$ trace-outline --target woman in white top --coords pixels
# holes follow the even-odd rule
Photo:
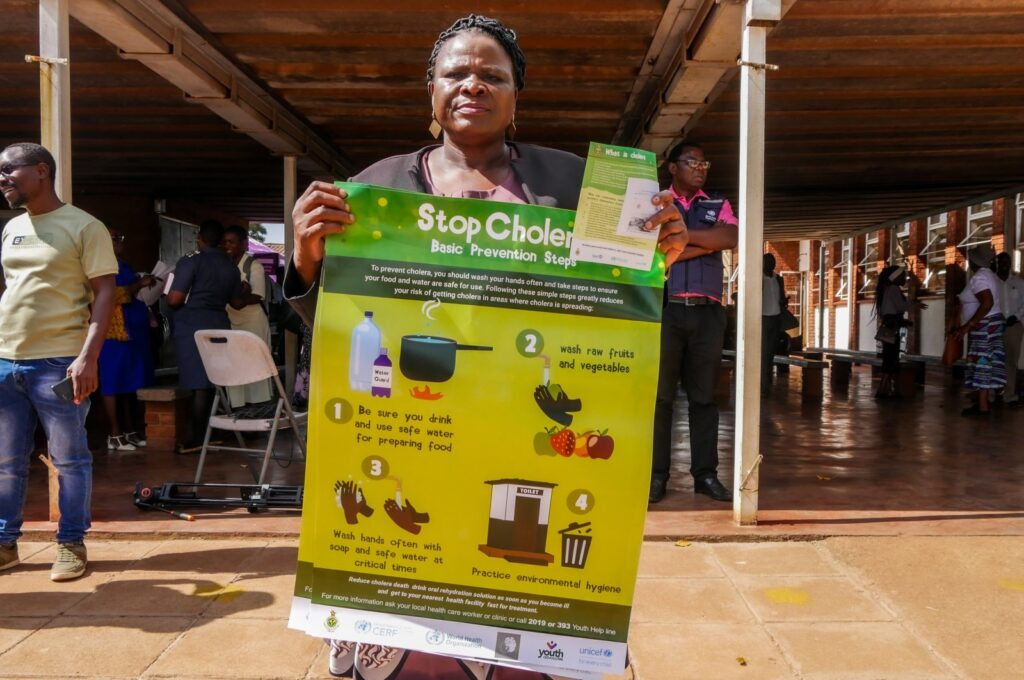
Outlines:
[[[976,394],[975,403],[961,412],[965,416],[989,414],[989,390],[1003,389],[1006,379],[1004,346],[1002,339],[1005,323],[1001,305],[1001,283],[991,267],[996,255],[990,245],[984,244],[972,249],[968,254],[968,262],[972,276],[966,287],[958,296],[960,304],[960,326],[954,331],[957,338],[968,337],[967,368],[965,386]]]
[[[880,272],[876,288],[876,314],[881,323],[877,337],[882,346],[882,356],[881,379],[875,398],[888,398],[897,396],[896,389],[896,378],[900,369],[899,353],[900,347],[901,329],[911,323],[905,319],[905,314],[915,305],[920,308],[927,308],[924,304],[907,299],[902,288],[907,282],[906,268],[896,265],[890,265]]]
[[[270,339],[270,330],[269,321],[262,304],[269,293],[266,289],[263,265],[248,254],[248,232],[240,226],[231,226],[225,229],[223,244],[226,253],[240,270],[244,291],[245,306],[241,309],[227,308],[232,329],[249,331],[262,339],[269,347]],[[269,401],[272,396],[271,382],[269,378],[254,383],[226,388],[232,408]]]

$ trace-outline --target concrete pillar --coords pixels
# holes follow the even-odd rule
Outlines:
[[[740,209],[738,327],[743,330],[737,333],[736,425],[734,475],[734,520],[741,525],[754,525],[757,520],[760,454],[760,357],[762,297],[761,267],[763,247],[764,167],[766,63],[766,41],[769,27],[781,19],[781,0],[747,0],[742,42],[740,109],[739,205]]]
[[[827,348],[828,338],[825,333],[825,322],[827,311],[826,299],[828,288],[826,262],[826,246],[822,242],[819,246],[817,256],[817,264],[819,275],[819,283],[817,293],[817,348]]]
[[[57,173],[55,180],[55,189],[60,199],[69,204],[72,200],[72,178],[70,101],[69,0],[39,0],[39,44],[41,144],[49,150],[56,161]]]
[[[858,318],[857,293],[859,281],[858,273],[859,269],[859,263],[863,253],[864,236],[851,238],[846,266],[847,284],[848,328],[848,348],[852,350],[858,350]]]
[[[293,155],[285,155],[283,159],[283,191],[284,197],[283,204],[285,257],[289,259],[294,248],[294,239],[292,213],[292,209],[297,199],[297,157]],[[295,334],[285,331],[285,390],[289,393],[294,389],[299,338]]]

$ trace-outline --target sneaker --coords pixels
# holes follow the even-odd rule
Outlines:
[[[130,444],[138,448],[143,448],[147,446],[147,440],[141,437],[135,432],[129,432],[124,435],[125,440]]]
[[[52,567],[50,577],[52,581],[65,581],[75,579],[82,576],[86,572],[87,558],[87,552],[84,543],[63,543],[58,545],[56,558]]]
[[[20,564],[20,562],[17,545],[16,543],[8,545],[0,545],[0,571],[12,568]]]
[[[136,451],[136,446],[127,440],[127,435],[117,435],[115,436],[108,436],[107,441],[107,449],[111,451]]]
[[[331,676],[341,678],[353,678],[355,642],[350,641],[328,640],[330,648],[328,660],[328,671]]]

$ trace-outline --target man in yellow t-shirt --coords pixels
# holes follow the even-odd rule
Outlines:
[[[87,562],[84,536],[91,523],[92,460],[84,427],[91,393],[98,387],[97,362],[113,309],[117,263],[108,231],[99,220],[60,200],[54,189],[55,163],[51,154],[39,144],[17,143],[0,152],[0,189],[11,208],[26,210],[6,224],[0,238],[0,256],[6,287],[0,299],[0,571],[20,563],[16,543],[21,534],[29,468],[37,420],[42,421],[47,436],[49,454],[58,472],[60,518],[57,534],[57,555],[50,575],[53,581],[69,580],[84,575]],[[71,390],[62,397],[57,384],[70,377]]]

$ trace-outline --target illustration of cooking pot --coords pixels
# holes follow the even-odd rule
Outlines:
[[[399,367],[402,374],[407,378],[414,381],[435,382],[445,382],[453,376],[455,370],[456,350],[492,351],[494,347],[458,344],[455,340],[442,337],[422,335],[407,335],[402,337]]]

